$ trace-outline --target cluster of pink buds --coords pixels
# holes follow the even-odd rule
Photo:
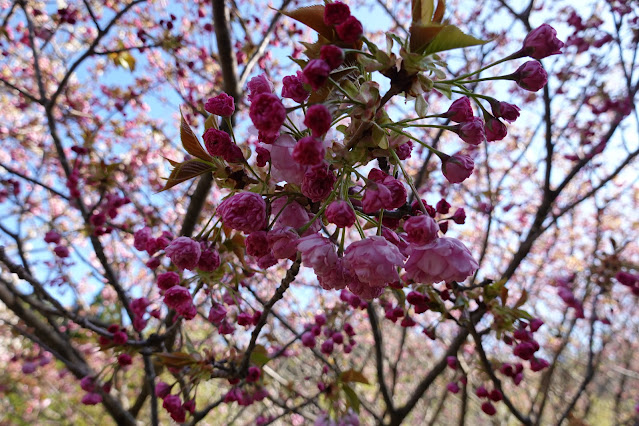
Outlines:
[[[335,345],[343,345],[343,351],[347,354],[351,352],[356,343],[354,339],[355,333],[351,324],[345,323],[342,328],[344,333],[348,336],[348,340],[345,338],[343,333],[334,327],[327,327],[327,316],[323,314],[316,315],[314,324],[309,323],[305,325],[305,331],[301,337],[302,344],[306,347],[311,348],[316,347],[316,338],[323,334],[325,338],[320,347],[321,352],[326,355],[330,355],[334,352]],[[323,333],[321,332],[324,326]]]
[[[582,303],[579,301],[573,292],[572,288],[572,284],[576,277],[575,273],[570,275],[571,276],[559,278],[555,280],[558,288],[558,295],[567,306],[571,307],[575,310],[575,314],[577,318],[584,318],[584,312]]]
[[[484,386],[479,386],[476,390],[475,394],[480,398],[484,398],[488,401],[483,402],[481,406],[482,411],[486,414],[490,416],[495,415],[497,411],[495,407],[492,402],[498,402],[503,399],[503,395],[501,391],[497,389],[493,389],[490,393]]]
[[[194,398],[183,402],[180,396],[171,394],[171,386],[163,382],[159,382],[156,384],[155,391],[156,395],[163,400],[162,406],[170,415],[173,420],[179,423],[185,422],[187,413],[193,414],[196,408]]]

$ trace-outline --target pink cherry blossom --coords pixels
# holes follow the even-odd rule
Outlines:
[[[174,240],[166,247],[165,252],[166,254],[178,268],[192,270],[197,266],[201,253],[201,248],[199,243],[186,236],[182,236]]]
[[[403,266],[405,257],[400,253],[399,249],[384,238],[380,236],[371,236],[350,244],[345,252],[344,259],[345,265],[351,273],[355,275],[360,282],[377,287],[384,286],[389,283],[400,280],[397,270],[397,266]]]
[[[426,284],[430,284],[440,282],[463,281],[477,270],[478,264],[473,258],[471,253],[461,241],[453,238],[442,237],[437,239],[430,243],[425,245],[409,245],[408,251],[410,255],[405,266],[407,277],[419,283]]]
[[[237,230],[248,233],[263,229],[266,225],[266,203],[260,195],[252,192],[240,192],[224,200],[218,207],[218,213],[221,217],[225,225]]]

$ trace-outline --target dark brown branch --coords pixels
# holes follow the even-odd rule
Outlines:
[[[417,404],[424,394],[432,384],[447,367],[447,357],[455,355],[464,344],[470,332],[467,328],[462,328],[450,344],[445,353],[440,359],[432,368],[430,372],[423,378],[411,394],[411,396],[405,405],[396,409],[395,416],[391,418],[389,426],[399,426]],[[482,305],[470,315],[470,320],[472,324],[476,323],[486,312],[486,308]]]
[[[274,30],[277,23],[282,16],[279,10],[285,10],[288,5],[293,0],[283,0],[281,5],[278,11],[276,11],[275,15],[272,19],[269,26],[260,42],[252,55],[248,60],[239,78],[239,86],[243,87],[247,80],[250,73],[259,60],[263,55],[267,47],[270,40],[270,37]]]
[[[33,183],[66,200],[69,200],[69,197],[65,195],[53,188],[35,179],[29,177],[6,165],[0,162],[0,167],[4,168],[10,173],[19,177],[23,179]]]
[[[134,0],[114,15],[105,28],[101,30],[98,30],[98,34],[86,51],[75,61],[67,71],[60,82],[56,90],[48,100],[48,106],[51,107],[56,103],[57,99],[65,89],[69,80],[76,70],[86,59],[95,54],[95,50],[101,41],[124,15],[132,8],[136,5],[144,2],[147,0]],[[44,100],[46,96],[42,94],[41,96]]]
[[[383,342],[375,309],[371,302],[367,307],[367,311],[370,324],[374,339],[374,343],[376,358],[376,365],[377,379],[386,407],[386,412],[390,413],[391,419],[395,414],[395,408],[385,380],[383,360]]]
[[[504,392],[501,380],[496,375],[489,360],[488,359],[482,344],[481,338],[475,329],[474,323],[469,325],[471,335],[473,336],[480,359],[485,371],[488,375],[497,389],[502,393],[504,403],[515,417],[524,425],[533,425],[532,421],[528,417],[523,415],[514,405],[507,395]]]
[[[8,87],[18,92],[23,96],[31,101],[39,104],[43,104],[42,100],[29,93],[23,89],[20,88],[11,83],[4,79],[5,78],[0,77],[0,81]]]
[[[251,355],[256,346],[257,340],[262,329],[266,323],[268,318],[275,303],[283,298],[284,294],[288,289],[290,285],[295,279],[299,271],[301,264],[301,257],[299,256],[287,272],[280,285],[274,294],[264,306],[262,313],[256,326],[252,333],[250,342],[244,355],[240,370],[240,375],[245,375],[248,371]]]

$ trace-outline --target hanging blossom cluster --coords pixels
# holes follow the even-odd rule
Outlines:
[[[505,122],[514,123],[520,111],[517,106],[468,91],[466,84],[485,80],[470,73],[452,80],[440,79],[442,62],[434,55],[410,51],[408,43],[390,35],[388,51],[382,51],[363,37],[363,28],[344,3],[334,2],[324,6],[323,24],[331,29],[329,43],[319,41],[305,51],[310,60],[302,62],[302,70],[283,78],[280,96],[275,92],[273,83],[263,74],[248,81],[249,116],[259,136],[254,169],[249,165],[230,128],[222,130],[211,119],[203,135],[204,145],[216,173],[221,165],[241,170],[251,183],[229,195],[218,207],[216,214],[224,226],[245,234],[245,250],[260,270],[272,267],[285,258],[294,260],[299,252],[304,266],[314,269],[320,286],[327,290],[348,289],[356,295],[369,300],[378,297],[389,284],[399,283],[403,285],[462,282],[477,270],[478,264],[462,241],[444,236],[450,221],[464,215],[463,209],[450,216],[440,215],[437,222],[434,208],[426,204],[415,194],[417,202],[408,206],[408,193],[413,184],[403,165],[417,143],[440,157],[443,174],[451,184],[461,183],[473,173],[474,163],[470,156],[462,153],[448,154],[437,150],[411,135],[409,128],[430,127],[443,128],[457,134],[465,143],[472,145],[501,140],[508,134]],[[549,25],[543,25],[526,36],[521,50],[493,64],[529,56],[537,60],[558,53],[563,45]],[[527,61],[511,74],[489,79],[513,80],[524,90],[538,91],[546,84],[548,77],[539,61]],[[201,244],[182,236],[166,247],[166,253],[179,269],[193,269],[198,263]],[[391,121],[383,106],[396,94],[415,100],[418,119]],[[426,115],[423,109],[424,98],[434,91],[462,94],[445,113]],[[211,114],[228,120],[235,110],[234,98],[224,93],[206,101],[205,108]],[[372,70],[391,78],[391,87],[387,95],[380,95],[379,84],[371,79]],[[452,125],[424,124],[422,120],[444,118],[457,124]],[[401,43],[399,57],[392,51],[393,41]],[[186,312],[191,308],[177,304],[178,310]],[[477,106],[480,114],[476,116],[472,104]],[[293,16],[303,22],[307,17]]]
[[[154,237],[149,226],[135,232],[135,248],[152,256],[146,265],[157,271],[157,286],[163,298],[160,302],[139,298],[131,307],[136,331],[144,330],[148,316],[159,317],[159,302],[185,320],[193,319],[199,311],[194,299],[203,287],[212,303],[207,318],[223,334],[233,334],[236,325],[251,327],[259,323],[263,312],[250,310],[225,287],[219,293],[209,285],[233,273],[235,283],[289,259],[314,270],[319,287],[328,291],[341,289],[341,299],[354,300],[355,306],[366,306],[365,301],[379,297],[389,286],[410,291],[408,300],[420,313],[429,309],[430,299],[422,293],[426,287],[440,283],[461,283],[476,272],[479,264],[462,240],[446,236],[450,222],[463,225],[466,216],[463,208],[453,209],[445,199],[431,207],[422,199],[404,165],[418,144],[440,159],[442,175],[453,185],[466,181],[474,172],[473,158],[463,151],[448,154],[433,147],[411,134],[411,129],[436,128],[456,134],[471,150],[480,144],[502,140],[507,134],[507,124],[518,120],[520,107],[469,90],[467,84],[491,80],[513,81],[524,90],[539,91],[549,78],[538,60],[559,53],[563,45],[553,28],[544,24],[527,35],[520,50],[477,71],[447,79],[438,51],[486,43],[463,33],[448,41],[446,33],[413,31],[405,40],[389,32],[385,51],[363,37],[363,25],[342,2],[330,2],[324,5],[283,13],[315,29],[321,35],[315,44],[305,44],[307,60],[296,60],[302,70],[283,78],[280,93],[266,75],[258,75],[247,83],[248,114],[259,140],[252,154],[245,143],[238,144],[231,120],[238,100],[223,92],[203,103],[211,115],[204,125],[203,147],[183,117],[181,129],[182,142],[190,157],[182,163],[174,162],[165,189],[205,173],[212,173],[218,186],[230,190],[196,237],[174,237],[166,232]],[[241,378],[252,385],[247,389],[232,387],[225,401],[247,405],[264,397],[259,367],[246,364],[237,372],[224,373],[235,386]],[[517,330],[515,356],[535,363],[534,371],[548,365],[533,354],[540,348],[531,335],[540,325],[530,325],[531,331]],[[163,406],[177,422],[193,411],[193,400],[182,402],[179,395],[170,395],[171,387],[165,384],[157,393],[163,400]],[[392,98],[399,96],[414,102],[417,118],[393,121],[384,109]],[[480,73],[493,66],[527,57],[533,58],[506,75],[481,78]],[[455,99],[446,112],[429,113],[427,99],[434,91]],[[320,350],[328,356],[337,343],[352,349],[352,339],[346,344],[341,333],[330,331]],[[414,28],[445,27],[439,6],[433,18],[414,17]],[[305,332],[301,340],[306,347],[314,347],[321,325]],[[390,89],[383,95],[373,76],[377,74],[390,79]],[[128,338],[124,330],[117,329],[113,341],[102,342],[116,347]],[[100,397],[87,381],[88,404]],[[516,382],[521,380],[521,368],[505,372]],[[401,316],[389,307],[387,317],[395,321]],[[483,411],[492,416],[496,411],[489,401]],[[416,323],[406,315],[401,325],[412,326]],[[242,268],[221,267],[227,261]],[[165,271],[162,258],[171,259]],[[459,387],[453,382],[449,387],[452,392]],[[123,356],[123,366],[131,361]],[[348,420],[339,424],[357,424]]]

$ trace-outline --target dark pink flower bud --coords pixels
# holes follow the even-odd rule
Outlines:
[[[458,208],[452,217],[453,221],[458,224],[464,224],[465,222],[466,217],[465,210],[462,208]]]
[[[424,294],[414,291],[410,291],[406,297],[407,302],[412,305],[420,305],[426,303],[426,297]]]
[[[529,341],[531,338],[531,336],[525,329],[521,328],[516,330],[513,334],[514,338],[518,340],[525,341]]]
[[[548,367],[549,365],[548,361],[547,361],[543,359],[534,357],[530,361],[530,366],[532,371],[534,372],[538,372]]]
[[[248,370],[248,375],[247,373],[246,381],[250,383],[257,382],[261,376],[261,372],[260,368],[255,366],[251,366]]]
[[[627,272],[621,271],[615,275],[616,280],[620,282],[622,285],[630,287],[634,287],[638,282],[639,284],[639,276]]]
[[[496,402],[501,401],[503,398],[503,396],[501,392],[497,389],[493,389],[490,393],[489,395],[489,399]]]
[[[340,39],[346,43],[354,43],[359,40],[363,33],[363,27],[361,23],[356,17],[350,16],[345,21],[335,27],[336,31]]]
[[[185,419],[186,415],[185,409],[183,408],[181,398],[177,395],[169,395],[164,398],[163,407],[170,415],[172,419],[179,423],[183,423]]]
[[[146,250],[146,246],[151,238],[151,228],[145,226],[144,228],[137,230],[133,236],[133,246],[137,250],[142,251]]]
[[[407,233],[407,239],[411,242],[420,245],[426,244],[432,241],[438,237],[439,228],[434,219],[426,215],[421,215],[419,216],[413,216],[405,220],[404,225],[404,229]]]
[[[336,180],[337,180],[336,176],[330,171],[327,163],[324,162],[310,168],[305,173],[301,189],[302,194],[311,199],[311,201],[316,202],[326,199],[332,191]]]
[[[565,44],[556,37],[557,34],[555,29],[551,26],[547,24],[544,24],[529,33],[524,40],[523,45],[522,52],[535,59],[539,60],[549,56],[561,53],[561,49]]]
[[[305,116],[304,123],[308,128],[312,130],[314,136],[318,137],[326,133],[330,129],[332,118],[331,113],[325,105],[321,104],[315,104],[308,108]]]
[[[114,333],[113,334],[113,343],[117,345],[123,345],[127,343],[128,337],[125,331],[118,331]],[[135,315],[139,316],[138,314]]]
[[[196,404],[195,400],[193,399],[190,400],[183,403],[183,408],[187,411],[192,414],[195,412]]]
[[[451,183],[458,183],[462,182],[470,176],[472,175],[474,168],[474,162],[470,156],[458,153],[445,159],[442,163],[442,171],[447,180]]]
[[[311,136],[307,136],[299,140],[296,144],[293,150],[292,155],[293,160],[299,164],[304,165],[315,165],[320,163],[324,160],[325,152],[322,142]]]
[[[224,335],[233,333],[235,329],[233,325],[232,325],[225,319],[219,324],[218,329],[219,333]]]
[[[282,97],[291,99],[300,104],[304,102],[309,96],[310,92],[304,88],[301,71],[297,71],[297,75],[285,76],[283,79]]]
[[[102,402],[102,397],[100,394],[91,392],[84,395],[81,401],[82,404],[87,405],[94,405],[98,404]]]
[[[170,394],[171,388],[169,385],[164,382],[158,382],[155,386],[155,392],[158,397],[163,399],[164,398]]]
[[[256,231],[249,234],[245,241],[246,250],[249,255],[256,257],[261,257],[266,255],[269,251],[267,237],[267,233],[264,231]]]
[[[343,334],[339,332],[335,332],[331,335],[331,339],[332,339],[334,343],[339,345],[343,344],[344,340]]]
[[[132,364],[132,358],[129,354],[125,353],[121,353],[117,358],[118,364],[122,367],[124,367]]]
[[[227,311],[222,304],[215,303],[211,308],[208,315],[208,320],[215,325],[219,325],[226,317]]]
[[[268,161],[270,161],[270,151],[265,148],[261,146],[257,146],[259,147],[256,147],[256,163],[258,167],[265,167]]]
[[[520,113],[520,108],[515,105],[504,102],[494,101],[490,103],[493,114],[496,118],[502,118],[510,123],[514,122],[519,117]]]
[[[476,389],[476,395],[481,398],[485,398],[488,397],[489,394],[486,388],[482,385]]]
[[[448,118],[452,121],[459,123],[467,122],[473,120],[473,115],[474,115],[469,97],[465,96],[458,99],[452,103],[448,111],[442,115],[447,118]]]
[[[333,352],[334,348],[334,344],[332,340],[333,339],[327,339],[322,343],[321,348],[321,352],[326,355],[330,355]]]
[[[514,351],[513,349],[513,354],[518,357],[525,360],[529,360],[533,357],[535,350],[534,345],[530,342],[521,342],[515,346]]]
[[[331,202],[325,211],[325,216],[329,223],[334,223],[338,228],[343,228],[352,226],[356,222],[356,217],[355,213],[351,207],[348,202],[341,200]]]
[[[416,322],[409,316],[405,316],[401,322],[400,324],[401,326],[406,328],[415,326],[416,324]]]
[[[265,134],[274,134],[278,132],[286,118],[286,110],[281,101],[277,96],[271,93],[261,93],[254,97],[249,110],[249,115],[253,123],[258,130]]]
[[[535,92],[543,88],[547,84],[548,76],[546,72],[538,61],[528,61],[519,67],[513,75],[514,79],[521,88],[530,91]]]
[[[164,298],[164,302],[168,307],[173,309],[181,314],[188,311],[193,304],[193,301],[190,292],[186,288],[179,286],[175,286],[168,289],[165,293]]]
[[[229,134],[223,131],[214,128],[210,128],[206,130],[203,136],[205,147],[207,151],[211,156],[224,157],[229,149],[233,144],[233,143]]]
[[[252,78],[248,83],[247,87],[250,93],[249,92],[248,98],[249,102],[253,102],[256,96],[263,93],[269,94],[273,93],[274,88],[271,82],[267,78],[264,74],[262,74]]]
[[[314,316],[315,324],[321,327],[327,323],[327,320],[326,315],[322,314],[318,314]]]
[[[396,148],[395,149],[397,155],[400,160],[404,160],[410,157],[413,147],[413,142],[409,140],[405,143],[401,145]]]
[[[523,373],[519,372],[521,373],[517,373],[513,378],[513,380],[514,384],[518,386],[521,382],[523,379]]]
[[[512,365],[508,363],[504,363],[500,368],[500,370],[499,371],[506,376],[511,377],[512,377],[515,373],[514,369]]]
[[[484,122],[481,118],[477,117],[472,117],[471,120],[462,123],[454,127],[453,131],[457,133],[463,141],[472,145],[479,145],[486,139]]]
[[[70,256],[70,252],[68,248],[66,246],[58,245],[54,248],[54,252],[58,257],[62,258],[66,258]]]
[[[452,393],[455,394],[459,393],[460,389],[459,385],[455,382],[449,382],[447,386],[447,390]]]
[[[221,93],[221,94],[215,97],[208,99],[205,105],[205,110],[209,113],[224,117],[229,117],[233,114],[235,110],[234,99],[230,96],[225,93]]]
[[[490,416],[494,416],[497,412],[495,407],[491,402],[485,401],[487,402],[482,403],[481,408],[484,413]]]
[[[313,90],[317,91],[324,85],[327,80],[331,70],[330,66],[324,60],[320,59],[313,59],[307,63],[302,72],[303,76],[302,75],[303,82],[309,84]]]
[[[446,359],[446,360],[448,367],[454,370],[456,370],[458,366],[457,362],[457,358],[454,356],[448,356]]]
[[[86,376],[81,379],[80,384],[81,387],[84,391],[89,392],[93,392],[95,389],[95,379],[92,377]]]
[[[349,6],[341,2],[337,1],[326,4],[324,11],[324,23],[329,26],[338,25],[342,23],[351,16]]]
[[[492,117],[493,116],[489,116],[485,124],[485,130],[486,138],[488,142],[501,140],[505,138],[507,134],[507,129],[504,123],[499,120]]]
[[[388,188],[391,193],[391,203],[383,207],[390,210],[396,209],[402,206],[406,203],[407,193],[406,187],[404,185],[400,180],[396,179],[391,176],[386,176],[383,181],[383,184]]]
[[[305,332],[301,337],[302,344],[306,347],[310,348],[314,347],[316,343],[315,336],[312,332]]]
[[[23,374],[27,375],[30,374],[34,373],[37,369],[37,363],[33,362],[25,362],[22,366],[21,370]]]
[[[372,213],[392,204],[392,194],[388,187],[380,183],[369,183],[366,188],[362,202],[362,208],[365,213]]]
[[[61,238],[60,234],[53,230],[50,230],[45,234],[44,241],[48,243],[52,243],[57,244],[60,242]]]
[[[199,270],[207,272],[215,271],[219,267],[221,263],[219,254],[217,250],[211,247],[207,248],[205,244],[202,244],[202,251],[197,267]]]
[[[335,69],[344,63],[345,55],[343,50],[337,46],[333,45],[323,45],[320,50],[320,58],[326,62],[330,67],[331,69]]]
[[[438,213],[443,214],[447,214],[449,211],[451,206],[450,205],[445,199],[441,199],[436,205],[436,209]]]
[[[186,236],[182,236],[172,241],[170,245],[166,247],[165,252],[166,254],[179,269],[185,269],[192,270],[197,266],[201,253],[201,248],[199,243]]]
[[[541,319],[535,318],[529,322],[531,332],[536,332],[544,323]]]
[[[172,287],[179,284],[180,280],[179,276],[176,272],[170,271],[158,275],[157,280],[158,287],[163,290],[167,290]]]

